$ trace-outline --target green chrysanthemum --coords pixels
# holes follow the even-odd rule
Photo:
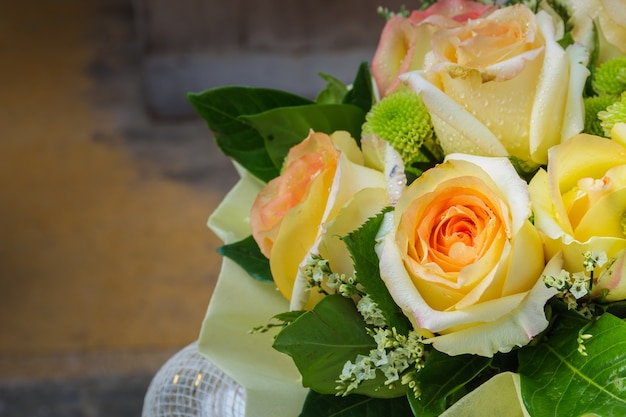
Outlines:
[[[605,136],[601,121],[598,117],[598,113],[607,109],[607,108],[618,100],[617,96],[609,95],[604,95],[602,96],[597,96],[589,97],[584,99],[585,111],[584,132],[594,135],[601,136]]]
[[[427,142],[432,141],[434,136],[433,127],[429,113],[420,96],[410,90],[400,90],[384,98],[373,106],[367,116],[362,131],[363,135],[374,134],[387,141],[400,153],[406,165],[419,156],[421,147]]]
[[[607,61],[597,68],[595,69],[593,77],[592,86],[598,95],[606,95],[604,94],[619,96],[622,92],[626,91],[626,57],[621,57]]]
[[[611,131],[614,125],[618,123],[626,123],[626,93],[622,94],[621,99],[610,105],[605,110],[598,113],[598,119],[600,120],[602,129],[605,137],[611,137]]]

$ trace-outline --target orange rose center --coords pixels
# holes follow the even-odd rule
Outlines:
[[[438,265],[444,273],[457,273],[464,267],[479,260],[490,247],[502,230],[502,217],[489,197],[477,190],[463,187],[447,187],[443,190],[439,190],[424,197],[431,198],[430,202],[425,205],[423,200],[416,200],[410,210],[415,213],[414,221],[415,226],[413,239],[409,244],[409,256],[422,265],[432,263]]]

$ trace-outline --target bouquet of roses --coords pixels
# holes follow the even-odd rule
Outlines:
[[[444,0],[411,12],[379,10],[387,20],[371,64],[362,63],[349,87],[326,73],[327,87],[313,100],[277,90],[227,86],[189,95],[189,100],[211,129],[221,150],[234,161],[242,178],[211,217],[208,224],[223,240],[223,267],[200,335],[199,350],[247,389],[248,416],[569,416],[626,416],[626,110],[626,4],[619,0],[574,0],[483,2]]]

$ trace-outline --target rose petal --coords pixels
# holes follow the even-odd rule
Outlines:
[[[626,248],[617,254],[615,259],[611,265],[599,276],[597,281],[593,288],[593,297],[600,297],[605,289],[609,291],[605,296],[606,302],[626,300]]]
[[[397,76],[412,69],[422,68],[424,56],[429,47],[429,39],[434,29],[426,25],[415,25],[407,19],[395,16],[388,20],[383,29],[377,49],[372,61],[372,74],[376,82],[379,93],[383,96],[390,94],[400,83]]]
[[[372,188],[381,190],[376,195],[383,198],[375,204],[365,205],[365,201],[356,200],[364,204],[356,205],[360,210],[358,219],[365,219],[376,214],[388,204],[385,178],[380,172],[351,162],[345,152],[341,152],[331,186],[328,182],[314,181],[308,201],[286,214],[270,256],[270,264],[275,283],[287,299],[291,299],[290,310],[297,310],[312,307],[321,298],[317,292],[308,290],[308,280],[303,273],[303,269],[313,254],[319,254],[324,237],[328,233],[326,223],[340,215],[342,209],[353,200],[361,190]],[[326,201],[317,197],[326,194],[329,186],[330,192]],[[332,257],[339,260],[340,256],[335,252]],[[323,209],[323,214],[318,217],[319,209]],[[317,228],[310,226],[317,223]],[[354,217],[348,225],[353,224]]]
[[[529,149],[531,159],[539,165],[547,163],[547,150],[560,142],[562,125],[565,112],[565,102],[562,98],[567,97],[569,84],[568,77],[570,70],[568,66],[569,62],[564,51],[556,41],[555,36],[555,28],[553,20],[547,13],[540,11],[536,16],[537,23],[545,40],[545,49],[543,65],[535,93],[535,98],[530,121]]]
[[[599,15],[600,27],[604,36],[610,43],[618,48],[623,54],[626,53],[626,5],[623,1],[615,0],[600,0],[601,7],[604,12]]]
[[[583,92],[586,81],[590,73],[587,67],[589,59],[589,51],[580,44],[572,44],[566,50],[566,54],[569,61],[570,73],[567,100],[561,134],[561,142],[566,140],[582,131],[584,127],[584,109]]]
[[[352,232],[360,227],[371,217],[379,212],[388,205],[388,198],[385,189],[381,188],[365,188],[355,194],[353,198],[345,205],[341,209],[335,218],[324,225],[325,232],[319,246],[319,254],[325,259],[329,260],[330,267],[333,272],[349,276],[353,274],[354,266],[345,244],[340,238]]]
[[[395,242],[395,234],[391,231],[382,239],[378,249],[380,258],[380,267],[381,275],[396,303],[405,311],[415,318],[418,325],[432,332],[439,332],[454,327],[470,325],[478,322],[494,320],[504,316],[521,303],[526,294],[517,294],[473,306],[462,311],[444,311],[434,310],[424,299],[415,287],[402,262],[402,256]]]
[[[622,219],[626,212],[626,186],[605,196],[591,206],[582,219],[575,231],[575,235],[577,240],[585,242],[595,236],[601,236],[619,238],[626,238],[624,234],[624,228],[622,224]],[[622,166],[621,172],[626,176],[626,166]],[[602,218],[602,222],[597,220]]]
[[[531,291],[525,294],[518,307],[509,313],[492,321],[488,320],[482,324],[432,338],[426,341],[432,343],[434,348],[449,355],[474,354],[490,357],[497,352],[506,353],[517,347],[526,345],[535,336],[545,329],[548,323],[544,315],[544,304],[557,293],[556,289],[546,287],[543,280],[539,279]],[[544,274],[553,275],[561,271],[562,259],[557,256],[550,261],[544,270]]]
[[[488,156],[508,156],[507,151],[494,134],[481,122],[448,96],[424,78],[421,70],[405,74],[401,78],[406,81],[416,92],[421,93],[422,98],[430,113],[438,139],[445,153],[455,152]]]
[[[434,15],[441,15],[449,18],[453,18],[459,22],[463,23],[470,19],[476,19],[498,9],[494,6],[485,5],[478,2],[463,0],[441,0],[433,4],[423,11],[416,10],[411,13],[410,18],[413,22],[418,23],[427,18]]]
[[[532,206],[535,215],[534,219],[536,227],[551,239],[564,239],[564,243],[567,244],[572,240],[573,230],[562,205],[559,210],[556,206],[556,201],[553,200],[551,193],[548,174],[545,170],[540,169],[531,180],[529,184],[529,191],[531,195]],[[558,215],[553,215],[553,213],[563,213]]]
[[[510,233],[516,233],[522,225],[529,217],[531,213],[530,199],[530,195],[525,181],[521,179],[507,158],[489,158],[480,156],[459,154],[451,154],[446,157],[446,160],[463,160],[474,164],[478,166],[487,173],[502,195],[503,200],[508,202],[508,207],[512,220]]]
[[[298,275],[299,265],[309,251],[321,232],[319,227],[311,227],[311,224],[316,225],[321,224],[326,206],[326,200],[316,196],[326,195],[329,185],[333,181],[321,176],[310,184],[310,197],[305,204],[300,204],[287,212],[283,219],[282,223],[275,240],[270,258],[270,267],[275,284],[288,301],[294,292],[294,278]]]

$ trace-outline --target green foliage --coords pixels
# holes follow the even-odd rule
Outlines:
[[[492,359],[474,355],[467,355],[449,356],[433,349],[426,360],[425,367],[415,375],[421,391],[421,395],[419,399],[409,395],[409,400],[416,416],[423,417],[436,417],[442,413],[464,394],[466,385],[480,374],[490,363]]]
[[[558,39],[558,43],[563,49],[567,49],[567,47],[575,43],[575,41],[571,33],[572,32],[566,32],[564,36],[559,41]]]
[[[326,86],[323,90],[318,93],[316,100],[317,104],[338,104],[342,103],[348,91],[347,86],[343,82],[336,78],[328,74],[323,73],[319,73],[320,77],[326,81]]]
[[[598,116],[598,113],[605,110],[618,99],[617,97],[608,95],[603,95],[601,96],[596,96],[584,98],[585,113],[584,128],[583,132],[599,136],[604,136],[604,130],[602,126],[602,123]]]
[[[222,87],[211,89],[198,93],[188,93],[187,98],[197,112],[207,123],[215,138],[216,143],[223,153],[239,163],[258,178],[266,182],[278,176],[289,148],[306,138],[311,130],[330,134],[338,130],[348,130],[356,140],[360,141],[361,127],[374,99],[371,77],[367,63],[361,63],[350,90],[337,79],[327,75],[322,76],[327,82],[327,88],[318,95],[318,103],[284,91],[261,88],[239,87]]]
[[[294,321],[303,314],[306,313],[306,310],[293,310],[295,311],[291,311],[277,314],[272,318],[288,324],[293,322]]]
[[[396,16],[407,18],[410,14],[410,10],[407,9],[405,5],[401,5],[400,10],[397,12],[392,11],[387,8],[380,6],[377,9],[377,13],[386,20],[388,20]],[[429,2],[428,0],[422,0],[422,8],[426,8]],[[423,4],[426,3],[426,5]]]
[[[351,88],[347,93],[344,99],[343,103],[357,106],[366,114],[370,109],[375,100],[372,82],[372,76],[367,62],[362,62],[359,67]],[[355,138],[360,139],[360,134],[359,136],[355,136]]]
[[[207,123],[209,128],[213,133],[218,146],[223,153],[238,162],[255,176],[264,181],[268,181],[278,175],[281,165],[275,163],[267,152],[265,140],[257,130],[248,122],[242,118],[242,116],[259,114],[271,109],[311,104],[311,100],[285,92],[271,89],[240,87],[222,87],[203,91],[199,93],[187,93],[187,98],[197,112]]]
[[[600,120],[603,133],[605,137],[611,137],[612,128],[619,123],[626,123],[626,93],[623,93],[620,99],[610,105],[603,111],[598,112],[598,119]]]
[[[335,395],[337,382],[346,362],[354,360],[358,355],[368,355],[371,350],[376,348],[375,340],[366,332],[366,325],[351,299],[336,294],[327,296],[318,302],[314,309],[300,316],[277,335],[273,347],[277,350],[291,356],[302,377],[302,385],[322,394]],[[384,385],[385,378],[380,372],[376,379],[364,381],[355,391],[356,394],[362,394],[377,398],[392,398],[404,395],[405,390],[402,386],[392,389]]]
[[[409,417],[413,415],[406,397],[400,397],[393,399],[378,399],[360,395],[352,395],[345,397],[337,397],[333,395],[325,395],[310,391],[306,399],[301,413],[298,417],[405,417]]]
[[[606,312],[594,322],[589,322],[576,314],[560,315],[557,326],[541,344],[521,350],[519,354],[522,396],[526,407],[533,417],[564,416],[576,417],[591,414],[600,417],[606,417],[626,415],[626,322]],[[584,341],[584,355],[579,352],[579,337],[581,332],[592,336]]]
[[[519,176],[527,182],[531,180],[539,169],[541,167],[535,166],[531,166],[525,161],[516,157],[511,155],[508,159],[511,163],[515,169]]]
[[[220,255],[230,258],[247,272],[253,278],[260,281],[273,282],[273,278],[270,270],[269,261],[261,252],[258,245],[251,235],[241,241],[219,247],[217,251]]]
[[[338,130],[346,130],[356,139],[360,138],[361,126],[366,114],[359,107],[349,104],[314,104],[310,105],[275,108],[258,114],[241,116],[241,119],[254,128],[264,141],[266,152],[274,166],[281,167],[290,148],[299,143],[309,135],[310,130],[330,134]]]
[[[407,335],[409,331],[412,327],[409,321],[394,301],[381,277],[378,262],[378,257],[375,251],[375,239],[383,219],[384,212],[370,219],[360,228],[343,238],[353,259],[357,278],[360,284],[364,286],[364,291],[370,296],[382,311],[387,323],[390,328],[396,328],[399,334]]]
[[[592,86],[595,92],[599,95],[611,95],[618,96],[626,90],[626,57],[619,57],[607,61],[595,69],[595,70],[592,80]]]
[[[535,13],[537,12],[539,5],[539,0],[506,0],[502,1],[502,0],[498,1],[494,0],[477,0],[480,2],[486,4],[495,5],[496,3],[501,7],[506,7],[511,6],[517,4],[522,4],[529,8]]]

